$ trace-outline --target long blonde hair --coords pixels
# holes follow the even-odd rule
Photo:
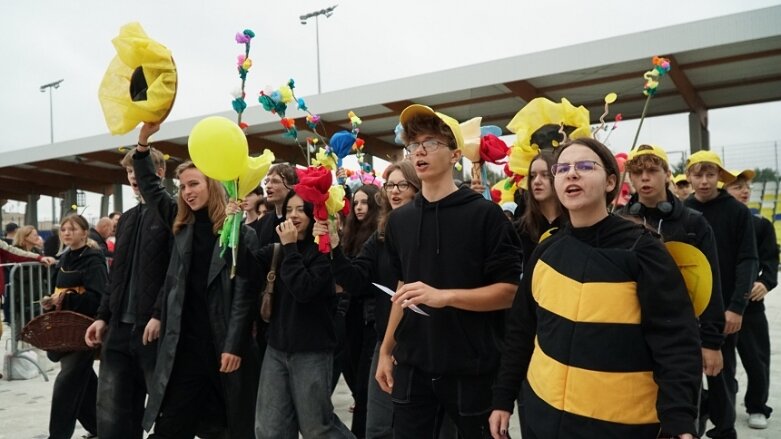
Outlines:
[[[26,247],[28,246],[27,239],[36,229],[31,225],[26,225],[19,228],[14,236],[12,245],[21,248],[25,250],[30,250]],[[36,248],[34,246],[30,248]]]
[[[207,184],[208,196],[207,207],[210,219],[212,223],[213,233],[216,235],[222,227],[226,216],[226,208],[227,202],[226,193],[221,183],[204,175]],[[180,189],[177,198],[177,212],[173,226],[173,231],[175,235],[185,227],[185,226],[194,222],[194,214],[183,198],[183,191]],[[186,161],[177,167],[175,171],[175,175],[177,180],[185,170],[197,168],[192,161]]]

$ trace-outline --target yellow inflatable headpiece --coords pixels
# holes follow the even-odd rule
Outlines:
[[[537,155],[541,148],[556,148],[563,137],[558,131],[562,130],[566,133],[568,138],[573,139],[591,136],[590,119],[588,110],[582,106],[576,107],[563,97],[560,103],[556,103],[546,98],[535,98],[522,108],[514,117],[507,126],[510,131],[516,134],[516,139],[510,150],[509,169],[517,175],[527,175],[529,164],[532,158]]]
[[[143,122],[161,123],[171,111],[177,93],[177,71],[170,51],[164,46],[148,37],[139,23],[129,23],[122,27],[118,36],[111,40],[118,54],[111,62],[102,80],[99,91],[99,98],[107,125],[111,133],[116,135],[127,133]]]

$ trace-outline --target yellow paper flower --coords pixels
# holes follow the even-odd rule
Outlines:
[[[574,107],[566,98],[562,98],[561,103],[556,103],[546,98],[535,98],[522,108],[514,117],[506,127],[516,135],[515,145],[519,147],[531,146],[531,137],[537,130],[546,125],[562,125],[574,127],[574,131],[568,135],[572,139],[591,136],[589,111],[583,106]]]
[[[336,155],[332,153],[327,153],[323,148],[319,148],[317,152],[315,157],[312,161],[311,165],[314,167],[322,165],[324,167],[332,171],[336,171],[337,167],[337,159]]]
[[[516,143],[509,149],[509,159],[508,164],[510,171],[517,175],[527,176],[528,174],[530,164],[533,158],[539,154],[539,147],[536,145],[526,145],[520,146]]]
[[[508,189],[507,184],[512,181],[509,177],[498,182],[492,186],[492,190],[496,190],[500,192],[501,196],[498,204],[503,204],[509,202],[514,202],[514,195],[518,188],[518,183],[512,182]]]
[[[131,23],[122,27],[118,36],[112,40],[118,55],[112,60],[102,80],[98,94],[108,128],[112,134],[125,134],[143,122],[161,122],[166,118],[172,107],[176,96],[177,86],[177,71],[170,50],[147,36],[139,23]]]
[[[290,103],[293,99],[293,92],[289,85],[284,85],[279,88],[280,99],[284,104]]]
[[[243,199],[251,192],[258,187],[261,181],[266,175],[271,165],[275,159],[274,153],[266,148],[261,156],[248,158],[246,168],[243,173],[239,176],[238,183],[238,195],[239,199]]]
[[[462,134],[464,141],[464,146],[461,153],[467,158],[474,163],[480,161],[481,123],[482,117],[476,117],[460,124]]]
[[[334,215],[339,212],[344,208],[345,204],[345,188],[341,185],[335,185],[330,187],[329,192],[329,196],[325,204],[329,215]]]

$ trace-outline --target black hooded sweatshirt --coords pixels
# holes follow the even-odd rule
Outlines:
[[[717,247],[712,228],[701,213],[686,206],[668,190],[667,195],[667,202],[671,204],[672,210],[666,213],[655,207],[643,206],[635,216],[630,213],[631,207],[639,202],[637,194],[632,195],[628,203],[619,211],[620,215],[628,217],[636,216],[648,227],[660,234],[664,242],[674,241],[691,245],[701,251],[709,262],[713,276],[713,282],[710,301],[699,317],[700,333],[702,347],[714,350],[720,349],[724,341],[723,329],[725,325],[724,306],[722,296]]]
[[[469,189],[462,188],[436,202],[429,202],[419,192],[412,202],[393,211],[390,215],[386,231],[386,245],[397,277],[404,283],[422,282],[436,289],[473,289],[499,283],[519,284],[521,273],[520,245],[518,236],[500,208]],[[422,305],[422,309],[431,316],[423,316],[406,309],[395,333],[396,345],[394,356],[399,363],[409,365],[430,373],[457,375],[477,375],[495,373],[499,360],[499,345],[503,330],[503,311],[476,312],[447,307],[436,309]]]
[[[758,215],[753,215],[752,218],[755,230],[757,247],[759,259],[759,271],[756,281],[762,282],[769,291],[777,286],[777,282],[779,259],[779,248],[773,224],[767,219]],[[765,311],[764,299],[757,301],[749,301],[744,314],[751,314]]]
[[[722,292],[725,309],[742,315],[747,305],[747,300],[751,290],[758,271],[758,260],[753,223],[749,209],[721,188],[717,197],[704,203],[698,201],[693,194],[683,202],[686,206],[701,212],[711,226],[713,230],[717,246]]]

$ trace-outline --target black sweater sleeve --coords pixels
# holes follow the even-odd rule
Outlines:
[[[759,259],[759,276],[757,280],[765,285],[768,291],[776,287],[778,282],[777,281],[779,260],[779,248],[773,224],[765,218],[762,218],[756,231],[757,235],[757,247]]]
[[[317,255],[305,263],[304,256],[300,253],[296,242],[282,246],[282,258],[279,271],[280,278],[296,301],[306,303],[322,295],[326,287],[333,285],[328,258],[324,255]]]
[[[155,173],[154,165],[149,152],[137,152],[133,156],[133,165],[136,178],[141,195],[148,206],[162,218],[164,224],[171,228],[177,213],[177,205],[176,200],[171,197],[161,185],[161,179]]]
[[[511,222],[507,221],[505,215],[497,208],[492,220],[492,224],[488,224],[487,236],[485,242],[490,248],[485,249],[484,270],[483,274],[489,283],[507,283],[518,285],[523,268],[520,239]]]
[[[359,255],[351,259],[347,258],[344,254],[340,245],[333,250],[333,259],[331,263],[331,268],[335,283],[342,286],[345,290],[350,292],[354,296],[369,296],[372,289],[371,281],[376,278],[374,270],[378,256],[377,233],[374,233],[364,244]]]
[[[514,403],[519,393],[522,383],[526,376],[534,348],[534,340],[537,329],[537,311],[538,305],[534,299],[531,288],[532,284],[533,272],[540,255],[557,238],[553,237],[547,240],[536,248],[530,258],[523,275],[511,309],[507,312],[504,344],[501,355],[500,366],[493,389],[493,409],[513,412]]]
[[[641,309],[643,333],[652,355],[654,364],[653,377],[658,386],[657,411],[661,424],[662,437],[673,436],[685,433],[696,434],[694,420],[697,414],[696,404],[702,372],[702,363],[697,323],[682,277],[673,259],[657,240],[647,234],[639,239],[635,247],[637,266],[637,293]]]
[[[742,206],[739,222],[736,228],[737,237],[736,250],[736,272],[734,290],[729,303],[725,303],[725,309],[742,315],[747,305],[748,297],[750,293],[758,271],[758,261],[756,239],[753,223],[749,209]]]
[[[721,348],[725,337],[723,333],[725,322],[723,298],[721,288],[721,279],[719,268],[717,248],[713,231],[706,219],[698,214],[697,231],[697,247],[705,256],[710,264],[712,275],[712,283],[711,296],[708,304],[699,317],[701,344],[703,348],[716,350]]]

